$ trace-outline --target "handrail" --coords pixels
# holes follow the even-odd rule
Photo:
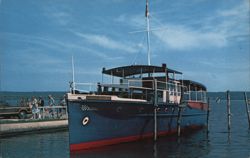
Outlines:
[[[41,116],[43,120],[46,116],[47,114],[47,117],[54,117],[53,115],[56,115],[57,115],[58,118],[58,113],[59,113],[58,110],[61,109],[65,109],[65,114],[64,114],[66,118],[68,117],[67,108],[67,106],[44,106],[42,107],[38,107],[39,111],[41,115]],[[47,113],[48,109],[53,110],[49,112],[48,111]],[[49,115],[51,115],[52,113],[52,116]]]
[[[32,115],[32,119],[40,119],[51,118],[56,119],[54,118],[61,119],[66,119],[68,116],[67,110],[67,106],[61,106],[57,105],[51,106],[42,106],[34,107],[34,105],[30,107],[29,106],[21,107],[8,107],[0,108],[2,114],[15,115],[20,117],[22,111],[25,110],[26,114],[30,116],[27,118],[31,118]],[[23,117],[25,117],[24,115]],[[13,110],[14,109],[16,110]],[[11,110],[13,111],[10,111]]]
[[[115,88],[115,92],[125,92],[120,90],[121,89],[125,89],[130,90],[128,89],[134,90],[132,89],[141,90],[149,90],[151,91],[156,90],[161,93],[163,93],[167,92],[169,96],[175,96],[175,97],[184,95],[188,96],[188,98],[184,100],[201,101],[206,101],[206,96],[205,92],[207,91],[198,90],[200,91],[187,91],[188,89],[188,87],[181,84],[181,81],[179,84],[178,82],[174,83],[172,82],[156,81],[157,84],[164,84],[160,86],[157,86],[157,89],[154,89],[154,81],[156,80],[135,80],[131,79],[133,80],[129,80],[125,83],[111,83],[113,84],[107,83],[101,83],[97,84],[89,83],[75,83],[75,85],[88,86],[97,86],[95,87],[96,89],[99,85],[100,86],[103,88]],[[143,82],[144,84],[145,82],[150,83],[148,87],[143,86]],[[92,88],[89,88],[89,91],[85,90],[84,92],[90,92]],[[78,91],[82,91],[84,90],[80,90]],[[193,96],[195,93],[195,97]]]
[[[128,80],[128,83],[118,83],[114,84],[104,83],[97,84],[89,83],[75,83],[75,85],[89,86],[89,91],[87,90],[79,89],[75,89],[84,92],[90,92],[92,88],[91,87],[91,86],[95,86],[97,87],[99,85],[103,87],[116,88],[120,88],[135,89],[150,90],[154,90],[153,83],[154,80]],[[165,88],[159,88],[158,86],[157,90],[160,91],[174,92],[174,93],[178,92],[178,94],[182,92],[178,91],[178,88],[185,87],[187,86],[180,85],[176,83],[172,83],[168,82],[157,81],[157,83],[161,83],[166,84]],[[133,81],[135,84],[136,82],[140,83],[147,82],[152,82],[152,88],[140,86],[133,85]],[[173,88],[169,88],[169,86],[174,86]],[[121,87],[123,86],[128,86],[126,87]],[[169,90],[172,89],[174,90]]]

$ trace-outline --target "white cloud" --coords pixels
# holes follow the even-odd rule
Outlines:
[[[220,10],[217,11],[216,16],[215,18],[220,19],[220,22],[217,24],[215,26],[222,31],[223,29],[227,36],[235,36],[248,34],[249,36],[250,18],[250,12],[249,7],[250,3],[249,0],[242,0],[240,4],[238,5],[228,9]]]
[[[193,49],[197,48],[214,47],[221,47],[226,46],[227,42],[224,35],[213,32],[204,32],[196,31],[190,28],[182,26],[174,25],[167,25],[168,30],[164,31],[157,31],[153,32],[154,35],[163,42],[170,48],[180,50]]]
[[[48,48],[62,52],[65,52],[65,49],[70,49],[75,47],[76,46],[71,43],[65,42],[57,40],[51,37],[45,37],[41,36],[29,35],[17,33],[4,32],[0,32],[0,41],[1,39],[7,42],[13,43],[13,41],[16,42],[21,43],[25,45],[28,44],[32,44],[32,47],[34,47],[34,45],[42,46],[44,48]]]
[[[54,2],[50,1],[52,2],[47,1],[44,3],[48,3],[46,5],[42,6],[43,8],[43,13],[49,20],[50,18],[51,23],[62,26],[68,26],[66,25],[71,24],[74,18],[72,14],[72,12],[71,8],[67,5],[63,3],[58,4],[58,2],[55,6]]]
[[[156,31],[152,31],[152,34],[159,40],[165,44],[167,48],[179,50],[193,49],[209,47],[223,47],[227,45],[227,41],[224,33],[222,32],[216,32],[213,30],[205,30],[207,31],[187,26],[189,25],[182,25],[167,23],[162,23],[160,19],[155,19],[155,17],[153,17],[154,19],[151,23],[152,27],[150,28],[153,30],[155,29]],[[145,27],[146,23],[144,18],[141,16],[136,15],[132,17],[123,14],[119,16],[116,20],[118,22],[122,22],[124,23],[127,22],[123,19],[129,19],[129,23],[128,24],[133,26],[135,28],[141,28]],[[160,27],[155,27],[153,26],[157,26],[156,22],[157,20],[157,23],[161,24]],[[163,29],[157,29],[159,28],[165,28]],[[153,36],[151,39],[154,38]],[[140,29],[143,30],[145,29]]]
[[[222,10],[218,10],[218,15],[222,16],[226,16],[226,17],[230,16],[234,16],[241,17],[248,15],[249,17],[248,12],[249,14],[249,4],[250,4],[249,0],[242,0],[240,4],[239,2],[239,5],[233,7],[233,8]]]
[[[116,40],[110,38],[104,35],[89,34],[85,34],[77,32],[74,32],[74,34],[85,39],[85,40],[89,42],[105,48],[116,50],[121,50],[126,52],[133,53],[137,51],[131,44],[127,44],[125,43],[119,42]]]
[[[213,10],[212,11],[200,16],[200,18],[194,18],[184,14],[178,17],[178,19],[173,19],[175,21],[162,22],[166,19],[171,19],[169,16],[162,16],[157,17],[155,16],[151,17],[151,29],[162,27],[168,29],[162,30],[152,31],[152,34],[164,44],[167,48],[179,50],[213,48],[217,48],[228,47],[230,40],[236,40],[239,38],[231,38],[240,36],[242,38],[240,39],[249,37],[249,0],[243,0],[237,5],[230,8],[225,9]],[[136,29],[137,28],[146,28],[146,23],[144,18],[140,15],[129,16],[129,15],[124,14],[117,17],[116,22],[124,23],[131,26]],[[175,8],[171,14],[173,14],[181,8]],[[186,19],[184,24],[182,19]],[[153,39],[154,37],[150,38]]]
[[[152,33],[157,37],[169,47],[173,49],[184,50],[189,49],[206,48],[216,48],[227,47],[229,43],[229,40],[236,40],[249,37],[249,0],[243,0],[239,3],[240,4],[227,9],[220,9],[210,13],[210,16],[199,19],[189,19],[189,22],[184,25],[174,24],[168,23],[170,24],[162,24],[168,29],[165,31],[157,31]],[[192,24],[199,24],[201,27],[193,27]],[[234,38],[238,36],[240,38]]]
[[[51,14],[50,14],[52,18],[52,20],[56,21],[57,23],[63,26],[68,25],[66,24],[70,23],[71,19],[71,15],[69,13],[65,12],[61,12],[63,11],[59,12],[55,12]]]

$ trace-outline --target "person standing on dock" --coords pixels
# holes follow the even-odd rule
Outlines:
[[[61,100],[60,99],[60,104],[59,105],[63,107],[59,108],[60,117],[61,117],[63,112],[65,111],[64,108],[65,106],[66,108],[66,96],[65,94]]]
[[[43,107],[44,107],[44,101],[42,97],[40,95],[38,102],[38,106]]]
[[[53,97],[51,96],[53,95],[48,95],[49,101],[48,99],[48,104],[51,109],[49,111],[52,117],[54,117],[54,111],[53,106],[55,105],[55,101]]]
[[[38,101],[37,100],[33,95],[32,100],[32,108],[33,118],[35,119],[40,118],[40,112],[39,114],[40,110],[38,108]]]
[[[45,110],[44,105],[44,101],[42,97],[43,96],[39,96],[38,103],[39,108],[40,106],[40,117],[41,115],[44,119]]]

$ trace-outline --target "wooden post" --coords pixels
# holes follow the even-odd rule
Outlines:
[[[157,107],[154,107],[154,141],[157,141]]]
[[[158,157],[157,146],[157,142],[154,142],[154,148],[153,146],[154,151],[153,149],[154,153],[154,158],[157,158]]]
[[[66,119],[68,119],[68,102],[67,105],[65,107]]]
[[[231,104],[230,93],[229,89],[227,92],[227,114],[228,128],[229,132],[231,128],[231,107],[230,109]]]
[[[157,141],[157,110],[158,106],[157,101],[158,101],[157,88],[157,81],[158,80],[154,79],[154,141]]]
[[[207,133],[209,133],[209,122],[210,108],[210,98],[208,98],[207,101],[207,106],[208,104],[207,111]]]
[[[180,137],[181,131],[181,115],[182,107],[178,107],[178,111],[177,122],[177,133],[178,137]]]
[[[45,116],[45,109],[46,108],[42,107],[43,111],[42,109],[43,113],[42,111],[42,119],[46,118],[45,117],[44,114]]]
[[[248,99],[247,94],[248,93],[244,92],[244,96],[245,100],[246,110],[248,118],[249,130],[250,128],[250,113]]]

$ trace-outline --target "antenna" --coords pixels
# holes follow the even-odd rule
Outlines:
[[[145,13],[147,24],[147,46],[148,60],[148,65],[151,65],[151,62],[150,59],[151,61],[150,57],[151,59],[150,55],[151,51],[150,53],[151,49],[150,51],[150,31],[149,16],[149,9],[148,0],[146,0],[146,9]]]
[[[75,93],[75,78],[74,65],[74,58],[72,53],[72,61],[71,59],[72,67],[72,89],[74,95]]]
[[[150,40],[150,31],[157,30],[161,30],[166,28],[164,28],[150,29],[149,13],[149,0],[146,0],[146,5],[145,14],[147,26],[146,30],[140,30],[129,32],[130,33],[134,33],[147,32],[147,55],[148,65],[151,65],[151,55]]]

